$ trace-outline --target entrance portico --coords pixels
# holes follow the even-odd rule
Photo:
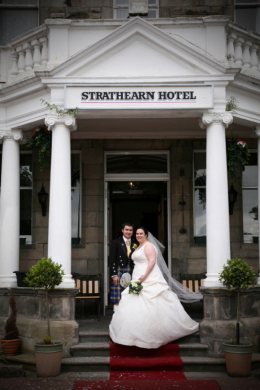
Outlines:
[[[226,57],[226,35],[227,20],[222,17],[218,20],[199,19],[196,25],[190,22],[182,26],[187,36],[179,37],[180,26],[166,22],[159,26],[137,18],[123,24],[117,28],[108,21],[101,25],[98,21],[94,23],[100,34],[100,39],[84,45],[84,39],[91,27],[88,23],[79,25],[65,21],[47,21],[45,27],[51,30],[49,45],[50,58],[34,70],[25,69],[16,74],[13,66],[12,77],[1,91],[1,106],[3,110],[0,124],[1,128],[22,129],[26,136],[29,130],[45,122],[52,131],[52,155],[50,177],[50,199],[48,214],[48,239],[32,239],[35,247],[19,249],[19,202],[17,193],[19,189],[19,172],[18,165],[19,140],[9,139],[4,135],[2,150],[1,205],[0,259],[1,283],[7,287],[13,286],[12,272],[19,268],[19,255],[23,264],[29,265],[28,257],[31,263],[41,256],[50,256],[56,262],[62,264],[66,274],[62,287],[73,287],[70,271],[101,272],[106,275],[107,259],[103,258],[104,248],[104,223],[105,219],[103,206],[104,152],[108,150],[168,150],[171,155],[170,177],[171,187],[171,214],[172,240],[171,255],[174,274],[178,275],[177,262],[190,273],[199,266],[199,272],[207,271],[206,287],[219,287],[218,275],[227,259],[232,257],[228,208],[228,184],[225,140],[226,130],[232,123],[234,135],[250,138],[252,128],[260,123],[259,104],[260,89],[255,61],[252,68],[241,69],[239,64],[229,63]],[[193,149],[205,149],[205,139],[207,159],[207,201],[206,214],[207,236],[207,254],[203,255],[205,246],[195,247],[193,242],[192,167]],[[83,209],[81,217],[83,224],[81,246],[71,249],[71,171],[70,156],[71,148],[82,152],[82,195]],[[40,104],[41,99],[64,110],[79,109],[76,119],[70,114],[60,115],[51,113]],[[68,52],[59,56],[57,37],[63,29]],[[237,98],[240,107],[232,113],[226,111],[226,102],[234,94]],[[188,154],[179,155],[177,140],[190,141]],[[186,210],[180,208],[181,185],[185,181]],[[178,225],[183,217],[188,228],[186,235],[180,235]],[[34,204],[34,235],[41,227]],[[193,41],[200,25],[201,48],[197,47]],[[181,179],[177,174],[185,163],[186,177]],[[2,217],[10,207],[14,210],[6,222]],[[35,180],[40,181],[42,177],[35,162]],[[75,38],[79,49],[77,54],[71,43]],[[21,39],[15,43],[15,50],[21,46]],[[214,50],[212,44],[216,38],[219,43]],[[44,179],[49,182],[49,177],[46,172]],[[241,257],[249,252],[241,250]],[[77,40],[71,33],[77,31]]]

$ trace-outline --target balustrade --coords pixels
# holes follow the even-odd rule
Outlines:
[[[239,28],[236,28],[231,22],[229,25],[229,29],[227,33],[227,58],[230,63],[234,63],[238,67],[249,68],[255,70],[260,70],[260,54],[259,50],[260,44],[260,38],[250,32],[248,34]]]
[[[48,40],[46,36],[42,37],[39,37],[35,39],[28,39],[15,45],[8,45],[9,49],[5,54],[7,57],[10,64],[10,76],[12,79],[18,75],[23,73],[27,71],[31,71],[36,70],[41,66],[45,66],[48,61]]]

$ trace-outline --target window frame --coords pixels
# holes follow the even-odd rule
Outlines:
[[[82,235],[82,155],[81,150],[71,150],[71,155],[74,154],[78,154],[79,156],[79,162],[80,176],[79,199],[80,205],[79,216],[79,237],[78,237],[80,240],[78,241],[81,241]],[[72,237],[72,224],[71,227],[71,241],[73,238],[77,238],[77,237]],[[78,189],[78,187],[73,187],[71,184],[71,192],[72,190],[73,189]],[[72,215],[72,211],[71,209],[71,213]],[[71,205],[72,207],[72,202]]]
[[[117,10],[129,10],[129,0],[128,1],[128,5],[117,5],[116,2],[118,0],[113,0],[113,19],[118,20],[122,19],[123,18],[117,18],[116,16]],[[155,18],[159,18],[159,0],[155,0],[156,2],[156,4],[149,4],[149,0],[148,1],[148,10],[154,10],[156,11],[156,15]],[[154,19],[147,16],[141,18],[150,19]],[[129,18],[129,12],[128,15],[126,18],[123,19],[127,19]]]
[[[34,188],[33,183],[34,185],[33,168],[32,151],[20,151],[20,158],[22,154],[23,155],[31,155],[32,171],[32,185],[31,187],[21,186],[21,182],[20,185],[20,199],[21,197],[21,191],[24,190],[31,190],[31,231],[31,235],[22,235],[19,229],[19,238],[26,238],[27,243],[26,241],[25,245],[32,245],[33,241],[33,197],[33,190]],[[21,207],[19,207],[20,215],[20,222],[21,220]],[[21,158],[20,160],[20,170],[21,168]]]
[[[242,171],[241,184],[242,202],[242,227],[243,231],[242,232],[243,240],[243,244],[250,244],[254,243],[254,237],[257,237],[258,239],[258,235],[253,235],[252,233],[252,242],[245,241],[244,226],[244,212],[243,208],[244,202],[244,190],[256,190],[258,193],[258,185],[254,186],[247,186],[243,185],[243,173]],[[251,155],[254,154],[256,154],[257,160],[258,162],[258,151],[255,149],[251,149],[250,151]],[[247,164],[250,166],[258,166],[258,163],[257,165],[253,165]],[[258,231],[259,229],[259,217],[258,219]],[[258,178],[256,178],[257,180],[258,183]]]
[[[195,189],[204,188],[206,193],[206,185],[204,186],[195,186],[195,154],[200,153],[204,153],[205,155],[205,160],[206,158],[206,150],[204,149],[195,149],[197,150],[193,150],[193,165],[192,180],[193,180],[192,184],[193,194],[193,235],[195,243],[197,242],[200,243],[205,243],[206,241],[206,233],[205,235],[197,236],[195,235],[196,231],[196,223],[195,204]],[[206,178],[207,176],[207,170],[206,172]],[[206,171],[206,167],[205,165],[205,169]]]

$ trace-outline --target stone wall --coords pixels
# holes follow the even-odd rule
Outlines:
[[[68,1],[58,0],[40,0],[40,24],[44,23],[44,19],[55,18],[84,19],[113,19],[113,0],[72,0]],[[234,17],[234,6],[232,0],[159,0],[159,17],[162,18],[189,17],[193,17],[215,15],[229,15],[232,21]]]
[[[29,288],[16,288],[12,289],[15,296],[17,311],[17,325],[21,339],[20,351],[24,353],[34,353],[34,344],[41,341],[47,334],[46,308],[45,303],[45,291],[42,289],[35,289]],[[75,320],[75,296],[78,290],[76,289],[56,289],[49,291],[50,311],[50,321],[52,340],[63,342],[63,357],[70,357],[70,347],[78,343],[78,324]],[[1,309],[0,320],[0,337],[4,337],[4,330],[5,322],[9,314],[9,297],[10,289],[6,288],[0,288],[0,305]]]
[[[103,257],[104,249],[103,241],[104,231],[104,151],[113,150],[117,151],[126,150],[170,150],[171,201],[172,265],[173,275],[178,279],[180,273],[200,273],[206,271],[206,243],[194,243],[193,220],[193,149],[200,150],[206,150],[206,139],[195,140],[187,139],[161,140],[81,140],[74,139],[72,143],[72,150],[81,151],[82,167],[82,236],[80,244],[72,246],[72,271],[84,274],[95,274],[104,272],[104,261]],[[47,256],[48,226],[48,206],[46,218],[41,216],[41,208],[36,197],[42,183],[49,194],[49,169],[40,172],[36,153],[33,153],[33,170],[34,174],[33,193],[33,245],[21,245],[20,260],[20,271],[26,271],[38,260],[43,256]],[[258,244],[242,244],[242,202],[241,183],[240,178],[234,185],[239,192],[233,215],[230,216],[231,238],[231,257],[240,257],[247,261],[258,272]],[[256,140],[249,140],[249,145],[251,149],[256,149]],[[179,203],[182,199],[182,192],[186,203],[183,208]],[[180,231],[183,227],[183,216],[185,233],[181,235]],[[183,174],[179,174],[182,169]]]
[[[204,318],[200,324],[200,335],[201,343],[209,345],[209,356],[215,357],[219,357],[223,355],[223,351],[222,342],[232,342],[236,337],[236,321],[237,292],[233,290],[229,290],[225,288],[202,288],[201,291],[204,297]],[[260,285],[249,289],[241,290],[240,313],[240,327],[241,343],[253,343],[253,352],[259,352],[260,320]]]

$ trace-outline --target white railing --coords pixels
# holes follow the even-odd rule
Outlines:
[[[260,44],[260,36],[244,29],[241,27],[233,23],[229,23],[227,27],[227,58],[229,62],[233,64],[237,67],[249,68],[253,70],[257,70],[260,71],[260,50],[259,52]]]
[[[7,82],[13,80],[16,76],[25,72],[32,72],[41,67],[41,69],[45,67],[48,61],[48,42],[47,29],[45,25],[43,25],[19,37],[12,40],[10,44],[4,47],[0,48],[1,52],[0,75],[0,82]]]

